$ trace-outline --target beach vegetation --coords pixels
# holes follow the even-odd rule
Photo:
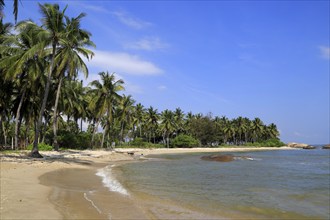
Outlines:
[[[250,119],[242,116],[230,119],[225,116],[213,116],[212,112],[205,115],[201,113],[185,112],[179,107],[169,109],[159,110],[153,106],[146,107],[141,103],[137,102],[130,94],[125,93],[125,82],[114,73],[110,73],[106,70],[99,73],[100,80],[94,80],[88,85],[83,85],[82,81],[77,79],[79,74],[83,74],[87,79],[89,71],[85,61],[94,58],[91,48],[95,46],[92,41],[92,34],[82,28],[83,19],[86,15],[82,13],[72,18],[66,16],[66,8],[62,9],[56,4],[39,4],[41,15],[41,26],[30,20],[18,22],[15,26],[0,19],[0,141],[1,149],[26,149],[31,150],[31,156],[40,157],[39,150],[64,148],[77,149],[87,149],[125,147],[155,148],[162,147],[212,147],[235,146],[280,146],[284,145],[279,138],[279,131],[274,123],[266,124],[259,118]]]
[[[140,138],[135,138],[133,141],[125,143],[122,143],[117,147],[122,148],[153,148],[162,148],[165,146],[162,144],[155,144],[151,142],[145,141],[144,139]]]
[[[41,151],[52,151],[53,149],[53,147],[52,146],[45,143],[39,143],[38,145],[38,149]],[[29,144],[27,147],[27,150],[32,150],[33,148],[33,144]]]
[[[261,147],[281,147],[287,145],[281,141],[277,138],[271,138],[273,139],[269,139],[265,141],[259,142],[253,142],[255,143],[249,142],[244,144],[244,146],[248,146]]]
[[[200,142],[196,139],[193,137],[189,135],[184,134],[180,134],[173,139],[172,144],[171,142],[172,147],[179,148],[189,148],[198,147],[200,146]]]

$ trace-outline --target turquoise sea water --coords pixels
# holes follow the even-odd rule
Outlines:
[[[330,150],[315,149],[317,150],[284,150],[257,152],[248,152],[232,153],[233,155],[250,157],[255,160],[240,160],[224,163],[220,162],[204,161],[199,157],[216,153],[198,153],[152,156],[157,159],[142,162],[125,164],[116,168],[119,173],[118,180],[131,196],[137,196],[142,193],[151,197],[172,202],[183,206],[189,209],[219,217],[224,214],[249,218],[326,219],[330,218],[329,208],[330,192]]]

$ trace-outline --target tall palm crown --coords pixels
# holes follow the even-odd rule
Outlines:
[[[151,105],[147,110],[145,117],[145,124],[147,128],[151,133],[155,133],[156,129],[157,129],[159,116],[158,114],[158,110],[153,108]]]
[[[82,13],[75,18],[68,19],[70,18],[65,17],[65,34],[63,34],[58,47],[56,56],[55,61],[57,64],[57,75],[62,74],[65,70],[69,78],[76,77],[78,72],[81,71],[87,78],[88,74],[88,68],[83,60],[80,55],[81,55],[89,60],[93,57],[94,53],[85,47],[95,47],[94,43],[90,40],[91,34],[87,31],[80,28],[81,23],[81,19],[87,15]]]
[[[169,138],[171,134],[175,129],[176,125],[175,127],[174,113],[171,111],[167,109],[161,113],[161,122],[160,126],[161,130],[166,138],[167,147],[169,147]]]
[[[114,74],[111,74],[111,75],[107,72],[100,72],[99,75],[101,78],[101,82],[97,80],[92,81],[90,85],[94,87],[95,88],[90,91],[95,94],[97,98],[93,100],[92,100],[91,104],[96,114],[100,117],[106,113],[108,111],[109,116],[112,116],[113,111],[113,107],[117,104],[121,97],[118,92],[124,90],[123,83],[124,85],[124,81],[120,79],[121,80],[116,80]]]
[[[124,82],[123,80],[116,80],[114,73],[110,75],[108,72],[100,72],[99,74],[101,78],[101,82],[97,80],[91,81],[91,85],[95,88],[90,91],[95,99],[92,99],[89,106],[92,110],[96,116],[97,121],[99,122],[101,118],[105,115],[105,120],[104,131],[101,145],[103,146],[105,136],[109,131],[114,121],[113,117],[115,109],[115,107],[119,102],[121,98],[122,98],[118,92],[125,90],[123,86]],[[97,125],[94,130],[93,134],[92,143],[93,141],[94,135],[96,131]]]
[[[40,32],[44,40],[40,41],[44,44],[45,51],[50,51],[49,62],[50,60],[49,68],[47,68],[47,80],[44,95],[41,106],[35,133],[34,142],[33,148],[30,155],[34,157],[38,157],[42,156],[38,153],[38,139],[46,106],[47,101],[51,83],[52,79],[52,75],[57,66],[55,60],[60,44],[65,41],[70,34],[72,28],[78,25],[70,25],[69,19],[65,15],[66,7],[61,11],[58,4],[47,4],[47,3],[43,5],[39,4],[40,11],[42,16],[42,27],[45,31]],[[78,16],[78,22],[81,16]]]
[[[131,95],[126,96],[124,94],[119,105],[119,118],[121,125],[121,138],[123,141],[124,137],[124,130],[130,126],[132,125],[133,119],[133,113],[134,107],[133,105],[135,101],[133,99]]]
[[[253,139],[254,143],[255,142],[259,140],[257,139],[261,137],[264,130],[264,125],[262,121],[261,122],[260,118],[255,118],[251,123],[251,127]]]
[[[62,83],[66,73],[66,78],[70,80],[77,77],[79,71],[83,72],[87,79],[88,73],[88,69],[80,54],[89,60],[95,54],[85,47],[91,46],[95,46],[93,42],[90,39],[91,34],[88,32],[80,28],[80,24],[81,20],[86,14],[82,13],[75,18],[70,19],[67,17],[65,17],[65,34],[63,34],[58,47],[55,59],[56,67],[56,74],[59,78],[56,95],[53,119],[54,146],[54,148],[58,151],[57,134],[57,120],[58,116],[57,111],[60,94]]]
[[[144,106],[140,103],[138,103],[135,107],[135,109],[133,115],[134,115],[133,122],[134,126],[138,128],[139,130],[139,137],[143,136],[142,135],[142,126],[144,118],[144,110],[145,112]]]
[[[176,108],[174,112],[175,125],[176,133],[178,134],[184,130],[184,119],[185,115],[183,111],[179,108]]]

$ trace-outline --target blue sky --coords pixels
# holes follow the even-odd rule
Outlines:
[[[98,78],[97,73],[103,71],[116,72],[120,78],[124,79],[126,86],[126,93],[131,94],[136,101],[141,103],[146,107],[153,106],[159,110],[181,108],[184,112],[203,113],[211,112],[215,115],[233,118],[240,116],[252,118],[259,117],[266,123],[276,123],[281,133],[281,139],[286,142],[291,141],[314,144],[330,142],[329,133],[329,68],[330,62],[329,41],[330,37],[329,16],[329,1],[47,1],[51,3],[58,3],[63,7],[68,3],[67,16],[76,16],[81,12],[88,13],[82,22],[82,27],[92,33],[92,39],[97,46],[94,50],[96,55],[88,64],[90,73],[86,83]],[[30,18],[37,22],[40,18],[37,1],[22,1],[19,10],[18,20]],[[12,1],[5,1],[5,21],[13,22],[12,11]]]

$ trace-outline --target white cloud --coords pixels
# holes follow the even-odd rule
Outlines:
[[[146,37],[148,38],[144,38],[136,42],[129,43],[125,45],[124,46],[124,47],[129,49],[144,50],[150,51],[155,50],[167,48],[169,45],[166,43],[162,42],[160,38],[158,37]]]
[[[149,22],[143,21],[130,15],[126,12],[122,11],[121,11],[112,12],[112,14],[116,16],[119,20],[119,21],[128,26],[135,29],[142,29],[151,25],[151,23]]]
[[[157,89],[162,91],[167,89],[168,88],[164,85],[161,85],[157,87]]]
[[[324,46],[319,46],[320,52],[321,52],[321,56],[326,59],[330,59],[330,47]]]
[[[156,75],[160,74],[164,71],[158,67],[154,64],[152,62],[141,59],[139,56],[133,55],[127,53],[115,52],[106,51],[94,50],[95,55],[91,61],[86,64],[97,68],[101,71],[117,72],[122,74],[137,75]]]
[[[83,2],[79,1],[73,1],[72,3],[74,6],[86,9],[92,11],[99,13],[110,13],[110,11],[105,7],[100,6],[96,4],[87,4]]]

